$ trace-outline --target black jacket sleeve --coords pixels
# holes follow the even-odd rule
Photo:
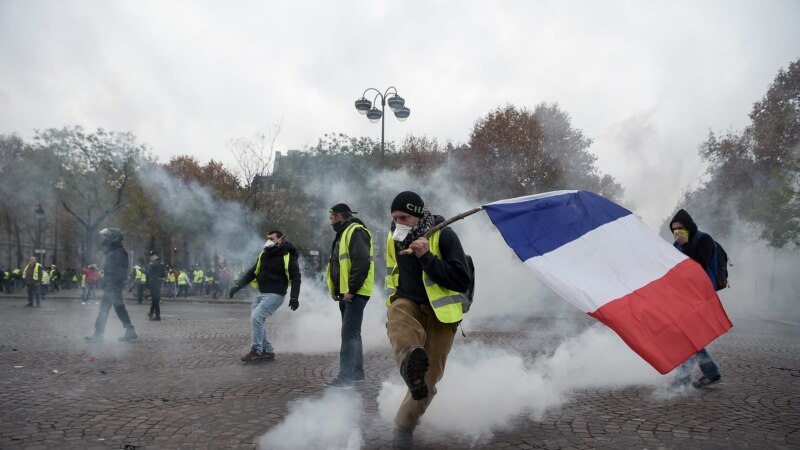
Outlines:
[[[258,259],[255,263],[251,268],[244,272],[239,280],[235,282],[235,286],[240,289],[245,286],[252,281],[256,279],[255,269],[258,263]],[[264,256],[263,253],[259,255],[259,259]]]
[[[354,231],[350,239],[349,248],[349,252],[351,264],[349,280],[348,281],[349,292],[354,295],[363,285],[368,276],[370,267],[372,262],[370,258],[370,249],[371,239],[369,234],[366,230],[359,228]]]
[[[289,265],[288,269],[289,273],[289,281],[291,289],[290,292],[290,298],[298,298],[300,293],[301,277],[298,260],[298,254],[295,250],[290,253]]]
[[[440,231],[439,242],[439,248],[443,258],[440,259],[434,256],[430,251],[423,255],[420,260],[423,269],[431,279],[441,286],[457,292],[467,292],[470,282],[470,275],[467,266],[465,254],[458,237],[454,231],[448,227]]]

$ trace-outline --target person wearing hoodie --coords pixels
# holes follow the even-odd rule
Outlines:
[[[335,388],[350,388],[355,383],[364,381],[363,354],[361,331],[364,309],[372,293],[374,274],[373,246],[371,233],[362,221],[352,216],[357,213],[343,202],[333,206],[329,211],[330,224],[335,234],[326,271],[326,280],[331,298],[338,303],[342,320],[339,370],[337,376],[325,384]]]
[[[268,233],[268,238],[254,265],[244,273],[229,291],[229,298],[233,298],[234,294],[249,283],[254,287],[258,287],[259,294],[253,299],[251,311],[251,346],[249,352],[240,358],[244,362],[266,361],[275,359],[274,349],[266,329],[266,320],[282,305],[288,289],[291,284],[289,307],[294,312],[299,306],[299,297],[301,281],[301,275],[298,262],[298,252],[292,244],[285,240],[282,231],[275,230]]]
[[[149,320],[156,321],[161,321],[161,314],[160,305],[161,287],[164,279],[166,278],[166,272],[159,255],[157,251],[153,250],[150,253],[150,263],[147,268],[146,273],[146,277],[151,299],[151,304],[149,312],[147,315]]]
[[[674,238],[674,247],[699,264],[709,276],[711,283],[717,288],[711,267],[715,250],[715,244],[713,239],[710,235],[700,232],[697,225],[686,210],[680,209],[670,222],[670,228]],[[694,364],[698,364],[703,375],[691,384],[696,388],[701,388],[721,381],[721,376],[719,368],[705,347],[684,362],[676,371],[675,385],[682,386],[689,384]]]
[[[387,333],[401,376],[409,388],[395,417],[394,448],[408,449],[412,447],[414,430],[436,393],[436,384],[441,380],[458,325],[462,319],[462,307],[459,294],[469,289],[470,275],[465,254],[457,234],[449,226],[434,232],[428,237],[423,236],[433,227],[444,221],[443,217],[431,213],[417,193],[405,190],[394,198],[390,209],[393,221],[386,245],[387,286]]]

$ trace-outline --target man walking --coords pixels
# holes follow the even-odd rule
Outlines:
[[[697,226],[687,211],[680,209],[669,224],[675,240],[673,245],[688,257],[699,263],[709,276],[714,287],[718,288],[711,270],[712,262],[714,258],[715,244],[711,236],[698,230]],[[696,388],[701,388],[721,381],[721,376],[719,368],[705,348],[703,348],[684,362],[676,371],[676,378],[674,382],[676,386],[688,385],[691,379],[692,369],[696,361],[704,375],[691,384]]]
[[[361,331],[364,309],[371,295],[374,281],[374,269],[372,236],[362,221],[352,216],[357,213],[351,210],[347,204],[339,203],[329,210],[329,218],[332,229],[336,234],[332,244],[329,262],[326,272],[326,278],[329,291],[333,300],[337,300],[342,320],[340,356],[340,363],[338,375],[326,384],[331,387],[340,388],[347,388],[352,386],[354,382],[362,382],[365,378],[363,366],[363,349]]]
[[[253,301],[251,309],[251,346],[249,352],[241,357],[241,361],[248,362],[274,360],[275,354],[266,329],[266,321],[277,309],[282,304],[290,284],[291,288],[289,307],[294,312],[299,306],[299,296],[301,281],[301,275],[298,263],[298,252],[292,244],[286,241],[281,231],[275,230],[268,233],[268,238],[254,265],[247,271],[241,277],[230,290],[229,297],[233,298],[236,292],[250,283],[253,288],[257,286],[259,293]]]
[[[470,276],[465,255],[458,236],[448,227],[433,233],[427,238],[423,237],[433,226],[444,221],[444,217],[431,215],[418,193],[405,190],[396,196],[390,207],[393,223],[386,245],[387,283],[387,332],[401,375],[409,389],[395,417],[395,431],[394,444],[396,448],[411,449],[414,430],[436,393],[436,384],[442,378],[447,357],[451,348],[458,324],[462,319],[462,308],[458,294],[469,290]],[[405,249],[411,249],[411,254],[401,254]]]
[[[22,278],[23,282],[26,287],[28,296],[28,303],[24,306],[29,307],[40,307],[41,299],[41,285],[43,277],[43,269],[41,264],[37,262],[37,258],[34,256],[29,257],[29,263],[25,266],[22,272]]]
[[[102,239],[101,244],[105,253],[103,292],[97,318],[95,322],[95,330],[92,336],[85,337],[86,341],[93,343],[102,343],[106,324],[109,312],[112,306],[126,330],[125,334],[118,340],[122,341],[129,341],[138,338],[123,301],[122,291],[128,275],[128,254],[122,245],[123,233],[117,228],[105,228],[99,232]]]
[[[151,306],[147,317],[151,320],[156,321],[161,321],[160,312],[160,302],[161,286],[166,274],[165,269],[156,251],[150,251],[150,263],[148,266],[146,273],[146,277],[151,299]]]

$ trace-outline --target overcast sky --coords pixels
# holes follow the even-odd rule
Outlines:
[[[474,122],[495,108],[509,104],[532,109],[541,102],[555,102],[572,117],[573,125],[595,141],[591,148],[602,171],[616,177],[626,189],[626,200],[654,227],[672,211],[683,191],[697,184],[704,171],[696,151],[709,132],[740,131],[747,123],[752,104],[763,96],[779,69],[800,57],[800,2],[795,0],[709,1],[303,1],[50,1],[0,0],[0,133],[16,132],[29,139],[35,129],[73,125],[132,132],[164,161],[177,154],[193,154],[203,163],[213,158],[232,165],[226,143],[281,125],[276,150],[300,149],[315,144],[327,131],[380,139],[380,128],[356,112],[353,103],[365,89],[395,86],[412,111],[406,123],[386,117],[386,140],[399,140],[412,133],[461,144],[467,141]]]

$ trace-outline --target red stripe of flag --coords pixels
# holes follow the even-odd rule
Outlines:
[[[732,323],[727,316],[707,275],[695,261],[688,258],[667,272],[664,276],[620,298],[611,301],[589,315],[613,329],[632,349],[662,374],[666,374],[732,327]]]

